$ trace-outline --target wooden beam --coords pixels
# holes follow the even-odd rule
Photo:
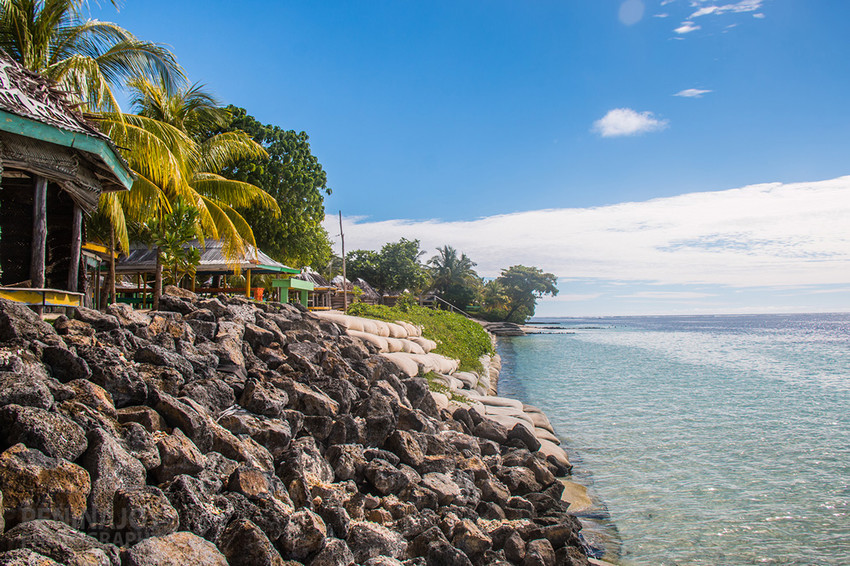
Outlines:
[[[247,269],[246,279],[246,283],[245,294],[247,298],[251,298],[251,277],[252,273],[251,269]]]
[[[119,182],[128,190],[132,187],[134,177],[132,172],[116,154],[105,140],[87,134],[71,132],[46,124],[15,115],[0,109],[0,130],[84,151],[99,156],[116,177]]]
[[[46,202],[47,192],[47,178],[36,176],[33,198],[33,232],[31,244],[31,264],[30,277],[32,287],[45,288],[45,266],[46,254],[47,220]]]
[[[73,213],[72,236],[71,242],[70,259],[68,282],[68,290],[74,292],[78,291],[79,268],[81,256],[82,236],[82,209],[75,203]]]

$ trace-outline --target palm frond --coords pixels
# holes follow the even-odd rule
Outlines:
[[[276,200],[272,196],[253,184],[235,180],[231,180],[213,173],[196,173],[191,183],[192,187],[199,193],[220,202],[225,202],[236,207],[247,207],[255,205],[273,212],[276,216],[280,216],[280,208]]]
[[[219,171],[243,159],[259,159],[268,157],[266,150],[252,139],[245,132],[239,131],[216,134],[199,144],[200,161],[198,165],[198,170],[209,171]]]
[[[126,218],[116,193],[115,192],[101,193],[98,205],[98,213],[107,218],[115,233],[119,249],[125,253],[129,251],[129,239]]]

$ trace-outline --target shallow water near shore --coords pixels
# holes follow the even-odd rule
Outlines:
[[[536,319],[544,326],[563,328],[544,334],[498,339],[503,365],[498,392],[538,406],[547,413],[573,460],[575,481],[586,484],[607,510],[615,528],[602,523],[596,527],[609,537],[609,556],[619,554],[620,563],[630,565],[805,564],[850,565],[850,314],[597,318],[589,319]]]

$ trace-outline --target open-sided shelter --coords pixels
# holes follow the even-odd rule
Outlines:
[[[0,270],[0,284],[27,287],[19,290],[4,288],[0,291],[4,297],[32,304],[71,306],[79,304],[80,295],[76,294],[85,273],[80,270],[81,248],[84,239],[83,215],[95,211],[101,192],[129,190],[133,182],[132,173],[110,139],[78,112],[63,92],[57,89],[51,81],[27,70],[0,50]]]

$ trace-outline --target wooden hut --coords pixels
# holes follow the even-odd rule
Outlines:
[[[133,174],[109,138],[76,111],[65,95],[48,80],[27,70],[0,50],[0,194],[0,280],[2,296],[30,304],[65,306],[80,305],[80,289],[85,271],[80,269],[82,245],[84,241],[83,215],[95,211],[101,192],[129,190],[133,182]]]
[[[298,269],[291,268],[278,262],[252,246],[248,245],[245,256],[241,258],[227,258],[223,251],[223,244],[220,240],[206,239],[203,244],[195,240],[186,243],[185,247],[196,247],[200,252],[200,261],[196,269],[198,277],[240,274],[245,276],[246,284],[245,288],[232,288],[224,286],[204,287],[192,290],[201,293],[243,293],[249,297],[262,298],[255,295],[251,282],[252,275],[263,274],[273,274],[289,276],[301,273]],[[127,302],[146,303],[143,296],[150,291],[146,283],[152,279],[155,271],[157,249],[134,243],[126,257],[119,260],[116,265],[116,274],[135,277],[138,284],[135,293],[125,290],[125,294],[133,294],[137,296],[127,298]]]
[[[310,310],[329,310],[333,309],[332,300],[337,288],[316,272],[306,268],[298,275],[293,277],[313,284],[313,288],[309,293],[307,305]]]

